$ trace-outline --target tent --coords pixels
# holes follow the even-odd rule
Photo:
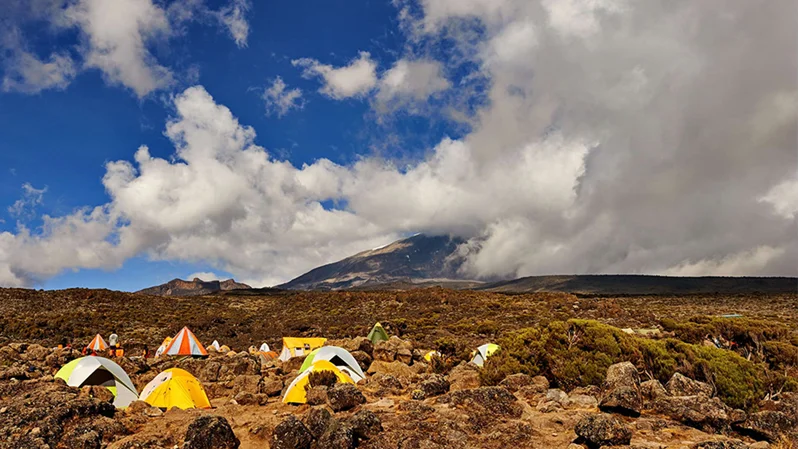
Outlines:
[[[162,343],[157,350],[155,356],[157,357],[163,355],[163,354],[168,346],[172,339],[171,337],[166,337],[163,341]]]
[[[380,341],[387,341],[389,338],[387,333],[381,324],[379,323],[380,322],[376,323],[366,337],[374,344]]]
[[[354,381],[331,363],[325,360],[319,360],[311,365],[308,369],[303,372],[288,385],[283,400],[284,403],[306,403],[306,391],[305,387],[308,385],[310,372],[329,371],[334,373],[340,383],[354,383]]]
[[[346,350],[342,348],[334,346],[325,346],[315,350],[307,356],[302,365],[299,372],[302,373],[317,361],[324,360],[328,361],[349,376],[356,383],[365,378],[365,375],[356,359]]]
[[[201,356],[208,356],[207,352],[195,335],[185,326],[171,341],[166,348],[164,352],[165,355],[178,355]]]
[[[69,386],[80,387],[89,385],[104,386],[110,390],[115,396],[114,405],[118,408],[126,407],[138,398],[138,393],[133,383],[125,371],[116,363],[106,358],[94,356],[88,356],[73,360],[65,365],[56,373],[55,377],[63,379]]]
[[[219,352],[221,349],[221,347],[217,340],[214,340],[210,346],[211,349],[212,347],[215,351]]]
[[[259,351],[264,352],[270,352],[270,349],[267,343],[264,342],[259,348]]]
[[[428,362],[431,362],[433,357],[434,357],[442,358],[442,354],[439,351],[433,350],[428,352],[424,355],[424,359]]]
[[[499,349],[499,346],[495,344],[490,343],[478,347],[477,350],[472,353],[473,358],[472,358],[471,362],[481,367],[484,365],[486,359],[489,357]]]
[[[108,345],[100,334],[97,334],[85,348],[87,352],[96,351],[94,352],[104,351],[108,349]]]
[[[179,368],[172,368],[160,373],[147,384],[142,391],[139,399],[155,407],[166,409],[176,407],[181,409],[198,408],[212,408],[205,391],[200,382],[188,372]]]
[[[299,338],[283,337],[283,347],[279,357],[280,361],[286,361],[294,357],[303,356],[318,348],[323,346],[326,341],[326,338]]]

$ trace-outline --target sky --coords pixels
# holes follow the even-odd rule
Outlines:
[[[791,0],[708,0],[369,0],[365,1],[189,0],[6,0],[0,24],[0,286],[42,288],[88,287],[135,290],[177,278],[234,278],[254,286],[274,286],[319,266],[418,232],[462,237],[463,278],[494,279],[547,274],[628,273],[692,276],[713,275],[796,276],[798,269],[798,34]]]

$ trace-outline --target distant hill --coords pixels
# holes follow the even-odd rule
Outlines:
[[[313,290],[368,289],[406,289],[418,286],[448,286],[454,288],[472,287],[482,283],[463,279],[458,274],[458,270],[464,260],[455,253],[457,248],[464,240],[447,236],[428,236],[419,234],[409,238],[397,241],[388,245],[359,253],[343,260],[319,267],[288,282],[276,287],[284,289]]]
[[[252,288],[248,284],[239,283],[232,279],[221,281],[217,280],[211,281],[204,281],[195,277],[192,281],[186,281],[179,279],[172,280],[164,284],[144,289],[137,292],[143,294],[162,296],[195,296],[208,295],[220,292],[241,289],[248,289]]]
[[[708,294],[713,293],[733,294],[754,293],[798,293],[798,278],[780,277],[678,277],[639,275],[573,275],[571,276],[535,276],[487,284],[477,287],[475,290],[505,293],[552,292],[565,292],[577,294],[616,295]]]

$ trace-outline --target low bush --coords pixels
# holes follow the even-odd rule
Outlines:
[[[570,320],[566,322],[555,321],[543,326],[510,332],[498,341],[502,349],[487,360],[481,375],[484,384],[491,385],[500,382],[506,375],[520,372],[531,375],[544,374],[555,386],[568,390],[574,387],[603,384],[608,366],[623,361],[630,361],[650,377],[666,383],[675,372],[713,384],[719,397],[732,407],[749,408],[766,394],[766,373],[772,373],[766,366],[747,360],[733,351],[689,343],[674,338],[657,340],[627,334],[617,328],[589,320]],[[791,361],[792,353],[790,347],[771,345],[784,360]],[[686,326],[704,326],[700,322]]]

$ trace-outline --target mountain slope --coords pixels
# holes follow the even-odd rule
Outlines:
[[[798,279],[783,277],[677,277],[642,275],[575,275],[571,276],[534,276],[482,285],[476,290],[505,293],[552,292],[565,292],[577,294],[624,295],[672,294],[705,294],[718,293],[731,294],[754,293],[795,293],[798,289]]]
[[[464,241],[446,236],[428,236],[419,234],[382,247],[362,252],[337,262],[321,266],[276,288],[307,290],[336,290],[340,289],[377,287],[389,284],[413,285],[421,283],[425,284],[448,285],[452,280],[463,281],[457,272],[463,260],[456,253],[457,246]],[[478,285],[478,282],[470,282],[468,286]]]
[[[213,294],[222,291],[226,291],[238,289],[248,289],[252,288],[248,284],[239,283],[232,279],[221,281],[216,280],[212,281],[204,281],[195,277],[192,281],[186,281],[179,279],[175,279],[161,285],[151,287],[141,290],[135,293],[162,296],[197,296]]]

